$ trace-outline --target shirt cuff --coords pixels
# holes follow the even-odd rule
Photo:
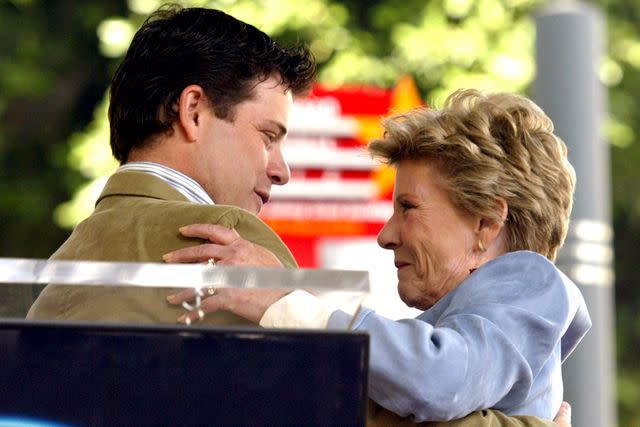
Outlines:
[[[318,298],[305,291],[297,290],[282,298],[273,304],[266,310],[259,323],[263,328],[293,328],[326,329],[329,318],[334,311]]]

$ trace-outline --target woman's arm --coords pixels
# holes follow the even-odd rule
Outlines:
[[[479,333],[491,335],[487,341],[470,339],[455,328],[441,328],[437,330],[427,323],[419,320],[396,322],[365,312],[359,321],[362,328],[370,331],[372,335],[371,366],[371,380],[372,396],[390,409],[405,416],[411,414],[418,415],[418,419],[429,419],[436,413],[438,418],[458,417],[477,409],[493,406],[509,389],[514,382],[531,377],[527,363],[501,334],[499,330],[488,329],[482,324]],[[285,295],[288,291],[276,290],[219,289],[215,296],[205,299],[202,307],[206,312],[220,310],[231,311],[257,323],[263,316],[266,310]],[[477,381],[477,375],[485,375],[489,378],[502,378],[506,376],[507,380],[498,384],[494,381]],[[190,296],[184,292],[169,298],[170,303],[178,303]],[[199,256],[198,262],[208,254],[204,249]],[[456,402],[452,403],[452,395],[460,398]],[[415,414],[417,408],[426,412]],[[238,240],[239,236],[231,238],[231,242]],[[471,324],[477,326],[477,321],[472,319]],[[469,376],[469,367],[473,375]],[[208,245],[201,245],[206,250]],[[219,255],[219,248],[214,248]]]

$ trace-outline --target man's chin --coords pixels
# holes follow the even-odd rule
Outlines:
[[[262,198],[258,193],[254,193],[254,197],[252,201],[253,202],[253,206],[249,209],[247,209],[256,215],[260,212],[262,208],[264,203]]]
[[[254,208],[249,210],[256,215],[258,215],[261,210],[263,205],[261,200],[257,205],[253,207]]]

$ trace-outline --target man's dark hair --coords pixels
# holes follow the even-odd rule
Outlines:
[[[171,131],[173,122],[178,118],[177,104],[184,88],[192,84],[201,86],[212,104],[215,115],[220,119],[233,120],[233,108],[239,103],[251,98],[256,84],[274,75],[296,96],[308,92],[315,77],[316,67],[314,59],[307,46],[283,48],[260,30],[218,10],[199,8],[185,8],[174,5],[154,12],[136,33],[124,59],[116,71],[111,84],[109,113],[111,146],[114,157],[122,163],[126,162],[131,149],[147,142],[154,135]]]

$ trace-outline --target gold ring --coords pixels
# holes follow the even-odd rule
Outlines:
[[[217,290],[215,287],[208,287],[206,291],[207,295],[212,296],[216,294]]]
[[[212,267],[215,266],[216,262],[214,258],[209,258],[207,261],[207,265]]]

